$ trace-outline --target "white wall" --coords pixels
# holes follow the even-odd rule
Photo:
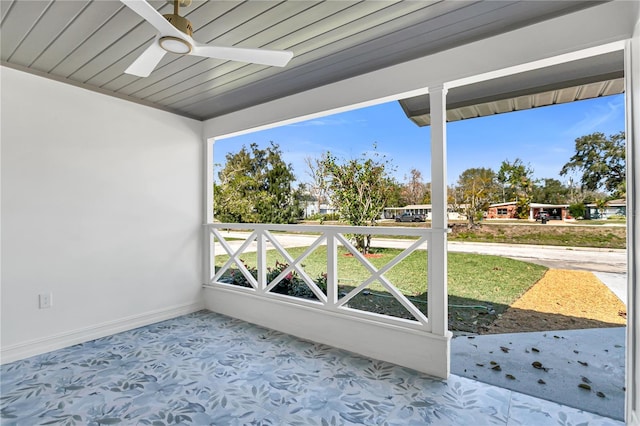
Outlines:
[[[200,276],[202,205],[202,123],[171,114],[3,67],[1,71],[2,98],[1,217],[2,240],[1,301],[1,345],[3,362],[199,309],[202,305]],[[38,309],[38,293],[53,293],[53,308]]]

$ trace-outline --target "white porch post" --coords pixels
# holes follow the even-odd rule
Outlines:
[[[432,229],[442,231],[433,233],[428,249],[429,256],[428,279],[428,318],[432,325],[432,333],[441,336],[448,336],[447,267],[447,194],[446,171],[446,90],[443,85],[429,87],[431,123],[431,180],[432,218],[431,225]]]
[[[640,425],[640,289],[638,285],[640,266],[640,197],[638,193],[640,186],[640,77],[640,20],[636,25],[633,37],[626,43],[625,52],[626,141],[627,177],[627,232],[628,278],[626,361],[626,393],[625,416],[626,424],[636,426]]]
[[[214,139],[204,139],[204,160],[203,160],[205,183],[203,186],[205,193],[202,198],[204,203],[203,208],[203,217],[205,224],[213,222],[213,205],[214,201],[213,192],[213,171]],[[203,275],[202,283],[206,284],[210,283],[213,271],[215,267],[214,262],[214,246],[212,236],[209,228],[205,227],[203,235],[203,259],[202,263]]]

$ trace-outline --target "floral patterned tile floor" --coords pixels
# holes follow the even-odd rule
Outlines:
[[[7,364],[1,367],[1,388],[0,421],[3,425],[171,425],[175,424],[212,425],[594,425],[622,425],[621,422],[454,375],[444,381],[395,365],[362,357],[342,350],[310,342],[214,313],[201,311],[192,314]]]

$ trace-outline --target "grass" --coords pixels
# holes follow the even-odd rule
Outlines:
[[[612,218],[604,220],[596,219],[580,222],[579,223],[583,224],[596,225],[600,225],[604,226],[614,224],[618,224],[618,225],[627,223],[626,222],[626,218]]]
[[[542,277],[547,268],[537,265],[496,256],[460,253],[449,253],[448,272],[449,316],[450,328],[455,330],[474,331],[489,324],[511,304]],[[416,250],[386,273],[385,277],[427,315],[427,252],[423,250]],[[410,319],[414,319],[386,290],[378,280],[369,286],[370,295],[361,293],[349,302],[349,307]],[[370,273],[356,258],[348,256],[345,249],[340,248],[338,255],[339,292],[347,293],[369,277]],[[326,271],[326,247],[322,246],[318,248],[301,263],[305,272],[314,280]],[[380,268],[400,253],[400,249],[374,249],[376,257],[368,259],[373,266]],[[274,250],[267,250],[267,265],[273,267],[278,262],[287,263],[283,256]],[[256,267],[256,253],[247,253],[240,256],[247,266]],[[288,252],[294,259],[304,252],[305,248],[289,248]],[[220,256],[215,259],[216,268],[220,267],[228,260],[228,256]]]
[[[626,229],[622,227],[584,227],[562,226],[532,225],[522,225],[515,227],[511,227],[503,225],[485,225],[481,228],[472,230],[463,229],[449,235],[449,241],[461,241],[542,245],[576,247],[589,247],[622,249],[626,248]]]

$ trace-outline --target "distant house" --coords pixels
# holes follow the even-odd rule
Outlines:
[[[528,217],[530,220],[534,220],[537,214],[543,211],[549,214],[550,219],[562,220],[567,219],[569,215],[568,210],[569,204],[557,204],[531,203],[529,207],[529,213]],[[517,206],[515,201],[510,202],[500,203],[490,205],[487,211],[486,219],[517,219]]]
[[[402,207],[386,207],[383,212],[383,219],[393,219],[405,213],[414,214],[419,214],[424,215],[427,220],[430,220],[432,216],[432,204],[419,204],[417,205],[409,205]],[[466,216],[458,212],[453,205],[448,205],[448,220],[466,220]]]
[[[604,209],[600,212],[596,203],[590,203],[585,205],[585,219],[605,219],[609,217],[614,215],[619,216],[626,216],[626,199],[617,199],[615,200],[611,200],[606,203]]]
[[[316,214],[332,214],[337,213],[337,209],[330,204],[322,203],[318,206],[317,201],[311,200],[312,201],[307,201],[304,210],[304,217],[307,218],[312,216]]]
[[[506,202],[502,203],[494,204],[490,205],[488,209],[486,219],[517,219],[516,212],[516,202]]]

